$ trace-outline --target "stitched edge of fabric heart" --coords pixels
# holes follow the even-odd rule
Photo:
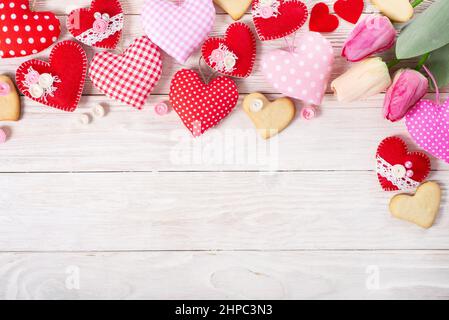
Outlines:
[[[383,148],[389,143],[393,140],[400,144],[402,148],[402,152],[404,155],[415,156],[419,156],[425,163],[426,167],[426,171],[422,173],[423,177],[418,181],[416,179],[416,188],[429,176],[431,169],[431,162],[429,157],[425,153],[417,151],[410,152],[408,146],[404,140],[397,136],[394,136],[383,139],[377,148],[376,155],[376,160],[379,156],[382,158],[380,154]],[[379,173],[376,168],[376,172],[378,179],[379,183],[380,183],[384,191],[396,191],[400,190],[407,191],[413,188],[400,188],[395,185],[390,181]],[[395,165],[394,163],[389,165]]]
[[[339,0],[335,2],[333,7],[335,12],[340,18],[353,24],[356,24],[360,18],[363,12],[365,5],[363,0]]]
[[[82,58],[82,77],[76,97],[74,102],[72,106],[65,107],[59,106],[53,103],[49,102],[42,101],[43,98],[35,99],[26,95],[29,98],[35,101],[44,105],[68,112],[72,112],[76,110],[82,95],[85,83],[87,70],[87,64],[88,62],[86,53],[80,44],[70,40],[66,40],[56,44],[53,48],[49,56],[48,62],[42,60],[34,59],[29,60],[25,62],[20,65],[16,72],[16,82],[18,87],[21,92],[25,92],[26,90],[22,83],[17,80],[17,75],[26,73],[23,69],[27,67],[31,62],[35,63],[44,67],[50,67],[55,51],[59,48],[66,45],[75,47],[80,53]]]
[[[327,33],[335,31],[339,26],[339,20],[337,16],[330,13],[330,10],[326,3],[319,2],[312,8],[310,16],[309,27],[310,31]],[[327,18],[325,17],[329,17],[334,20],[332,21],[336,25],[328,24],[323,26],[323,18]]]
[[[251,57],[250,66],[248,70],[245,74],[241,73],[228,72],[224,71],[219,73],[230,76],[240,78],[246,78],[253,72],[256,56],[257,50],[257,46],[256,39],[250,27],[246,24],[242,22],[233,22],[227,29],[224,38],[215,37],[207,39],[203,44],[201,52],[204,60],[209,67],[215,70],[212,66],[210,62],[208,61],[208,57],[206,57],[206,50],[208,45],[212,42],[226,42],[228,36],[234,28],[239,27],[245,27],[251,36],[252,43],[252,47],[253,51]]]

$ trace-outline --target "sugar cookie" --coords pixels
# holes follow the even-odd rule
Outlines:
[[[4,75],[0,75],[0,121],[15,121],[19,120],[20,116],[20,99],[16,89],[13,83],[10,78]]]
[[[215,3],[219,6],[226,12],[235,20],[238,20],[245,14],[252,2],[252,0],[214,0]]]

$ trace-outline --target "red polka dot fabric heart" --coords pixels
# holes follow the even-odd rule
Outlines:
[[[358,21],[363,11],[364,7],[364,0],[337,0],[334,5],[334,9],[335,13],[343,19],[351,23],[356,24]]]
[[[262,41],[271,40],[282,38],[295,32],[301,28],[307,20],[308,12],[306,5],[302,2],[298,0],[274,0],[270,1],[258,0],[254,0],[252,7],[252,15],[257,34]]]
[[[112,49],[116,48],[121,36],[124,22],[124,14],[120,2],[117,0],[94,0],[89,8],[76,9],[70,13],[67,19],[67,29],[77,40],[89,46],[101,48]]]
[[[16,58],[35,54],[44,50],[57,41],[61,31],[59,21],[53,13],[49,12],[35,12],[30,10],[28,0],[0,0],[0,58]]]
[[[228,28],[224,39],[218,38],[210,38],[202,45],[202,54],[205,61],[211,68],[220,73],[230,76],[244,78],[249,76],[252,72],[256,55],[256,40],[250,28],[245,23],[237,22],[230,25]]]
[[[311,15],[309,25],[309,30],[317,32],[332,32],[337,29],[339,25],[339,21],[337,16],[330,14],[329,8],[326,4],[321,2],[316,4],[311,11]]]
[[[181,119],[186,127],[190,130],[194,137],[198,137],[211,128],[215,126],[232,112],[238,102],[239,94],[236,84],[229,78],[222,76],[216,78],[208,84],[203,83],[198,75],[194,70],[184,69],[177,72],[171,82],[169,98],[174,109]]]
[[[16,82],[18,87],[23,94],[29,98],[42,104],[62,110],[71,112],[75,110],[79,102],[84,86],[87,67],[87,57],[85,51],[78,43],[71,41],[63,41],[56,44],[53,48],[49,58],[49,62],[34,59],[25,62],[21,64],[16,72]]]
[[[400,137],[390,137],[383,140],[379,145],[376,156],[376,169],[379,181],[382,187],[386,191],[394,191],[401,190],[406,191],[415,189],[426,179],[430,172],[431,166],[428,156],[420,152],[409,152],[406,144]]]
[[[121,56],[110,52],[103,52],[95,54],[89,69],[89,75],[95,87],[110,98],[120,101],[130,106],[141,109],[148,98],[151,92],[158,82],[162,73],[162,65],[161,54],[158,47],[150,41],[148,37],[144,36],[135,40],[125,51]]]

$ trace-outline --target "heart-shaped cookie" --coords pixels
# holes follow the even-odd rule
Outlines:
[[[250,6],[252,2],[252,0],[214,0],[215,3],[219,6],[226,12],[235,20],[239,20],[246,12]]]
[[[137,39],[120,55],[109,52],[103,52],[95,54],[89,69],[89,75],[95,87],[110,98],[120,101],[130,106],[140,109],[145,103],[154,87],[158,82],[162,73],[162,65],[161,54],[157,46],[150,41],[148,37],[144,36]]]
[[[339,25],[339,21],[336,15],[330,14],[329,7],[324,3],[320,2],[315,5],[312,9],[311,14],[309,25],[309,30],[317,32],[332,32],[337,29]]]
[[[268,139],[276,135],[285,129],[292,121],[295,115],[295,106],[292,100],[284,97],[271,102],[262,94],[258,93],[253,93],[247,96],[246,96],[243,102],[243,109],[252,121],[263,139]]]
[[[79,102],[84,87],[87,65],[87,57],[83,48],[77,43],[73,41],[63,41],[56,44],[52,50],[48,62],[33,59],[25,62],[19,66],[16,72],[16,82],[19,89],[23,94],[33,100],[45,105],[53,107],[62,110],[71,112],[75,110]]]
[[[93,0],[89,8],[76,9],[70,13],[67,19],[67,29],[77,40],[89,46],[110,49],[115,49],[120,39],[124,22],[124,14],[120,2],[117,0]]]
[[[31,11],[29,7],[29,0],[0,0],[0,58],[13,58],[31,55],[42,51],[56,42],[60,34],[60,23],[57,17],[51,12],[39,12]]]
[[[394,217],[411,222],[423,228],[430,228],[434,223],[440,208],[441,198],[441,188],[436,182],[426,182],[418,188],[414,196],[403,194],[397,195],[392,198],[389,205],[390,211]]]
[[[422,99],[406,114],[406,126],[414,141],[422,148],[434,156],[448,163],[449,163],[449,99],[446,100],[442,106],[430,100]]]
[[[409,152],[406,144],[400,137],[388,137],[381,142],[377,150],[376,157],[376,169],[379,181],[382,187],[385,191],[408,190],[416,189],[420,183],[424,181],[430,173],[431,165],[428,156],[420,152]]]
[[[15,121],[19,120],[20,116],[20,99],[17,91],[12,80],[8,77],[4,75],[0,75],[0,121]]]
[[[258,36],[262,41],[271,40],[282,38],[295,32],[306,22],[308,15],[308,11],[306,5],[302,2],[298,0],[272,0],[268,1],[264,0],[253,0],[252,13],[253,20]]]
[[[179,116],[186,127],[190,130],[194,137],[198,137],[211,128],[215,126],[232,112],[236,105],[239,97],[237,86],[230,78],[222,76],[216,78],[208,84],[203,83],[199,76],[194,70],[184,69],[177,72],[173,78],[171,83],[169,97],[174,110]]]
[[[169,55],[176,59],[179,63],[184,64],[190,56],[202,43],[207,37],[212,30],[216,14],[214,5],[212,0],[185,0],[179,5],[171,1],[163,0],[145,0],[142,11],[141,20],[145,31],[149,38],[153,42]]]
[[[334,9],[335,13],[343,19],[351,23],[356,24],[358,21],[363,11],[364,7],[364,0],[337,0],[334,5]]]
[[[237,22],[230,25],[228,28],[224,39],[218,38],[210,38],[202,45],[202,54],[205,61],[211,68],[220,73],[231,76],[244,78],[249,76],[252,72],[256,55],[256,40],[250,28],[245,23]]]
[[[386,16],[392,20],[396,22],[407,22],[412,18],[414,14],[414,10],[409,0],[371,0],[372,3]]]

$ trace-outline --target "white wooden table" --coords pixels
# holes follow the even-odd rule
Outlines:
[[[434,159],[431,179],[440,182],[444,190],[443,206],[435,226],[428,231],[395,219],[389,215],[388,203],[393,194],[381,191],[374,170],[374,156],[378,143],[387,136],[400,135],[411,143],[403,123],[392,124],[382,119],[383,94],[359,103],[341,104],[329,93],[323,104],[320,117],[310,122],[298,118],[278,138],[271,141],[268,156],[251,160],[249,147],[240,143],[226,144],[224,138],[240,130],[249,142],[254,131],[251,123],[239,106],[220,126],[194,143],[174,112],[162,117],[155,115],[153,107],[156,102],[167,100],[170,78],[182,67],[164,54],[163,77],[142,112],[107,99],[87,82],[80,106],[74,115],[38,105],[23,97],[24,116],[18,123],[0,123],[11,132],[10,140],[0,148],[0,299],[64,298],[73,299],[115,298],[119,299],[254,298],[292,299],[449,298],[449,212],[448,195],[449,165]],[[144,0],[122,0],[126,15],[123,46],[142,33],[138,16]],[[273,97],[278,96],[260,73],[258,59],[253,77],[238,81],[241,96],[258,90]],[[76,123],[77,114],[87,112],[97,103],[109,105],[109,114],[86,127]],[[53,0],[37,1],[36,10],[53,9],[65,25],[66,2]],[[344,22],[337,31],[327,35],[338,54],[352,26]],[[219,9],[213,34],[222,36],[231,19]],[[13,59],[0,61],[0,72],[13,76],[18,65],[24,60]],[[284,42],[280,40],[257,44],[259,52],[282,46]],[[349,66],[338,56],[333,74],[340,74]],[[73,7],[87,6],[90,0],[72,0]],[[197,67],[198,53],[188,61],[187,67]],[[253,141],[261,150],[267,144],[259,139]],[[44,60],[50,54],[48,50],[38,55]],[[366,6],[366,15],[375,11],[371,5]],[[250,16],[246,15],[243,20],[252,26]],[[63,38],[70,38],[64,28]],[[87,49],[90,59],[94,51]]]

